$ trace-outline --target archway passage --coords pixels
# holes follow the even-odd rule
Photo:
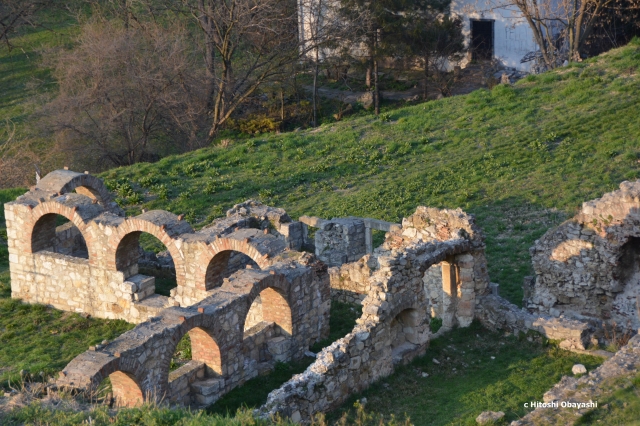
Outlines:
[[[47,251],[80,258],[88,259],[88,251],[86,242],[80,230],[67,217],[54,213],[44,215],[38,219],[32,231],[31,240],[31,248],[33,253],[41,251]]]
[[[272,288],[266,288],[255,298],[248,312],[245,322],[244,331],[246,332],[251,328],[262,322],[267,323],[274,323],[282,334],[286,336],[291,336],[293,332],[291,309],[287,300],[280,290]]]
[[[161,241],[151,234],[145,232],[138,231],[127,234],[121,241],[116,251],[116,268],[124,273],[127,278],[137,274],[154,277],[155,281],[155,287],[153,293],[169,296],[172,289],[177,287],[175,267],[173,260],[166,247]]]
[[[208,290],[218,287],[223,284],[223,280],[239,270],[249,267],[255,269],[260,269],[259,265],[246,254],[232,250],[226,250],[218,253],[212,258],[207,267],[205,278],[205,289]]]
[[[111,383],[115,407],[133,407],[141,405],[144,401],[143,393],[134,376],[128,373],[120,371],[113,372],[109,376]]]
[[[406,309],[398,314],[391,322],[390,327],[390,335],[393,360],[394,364],[403,362],[406,354],[411,353],[417,349],[422,342],[420,336],[424,331],[425,325],[421,325],[421,320],[419,311],[415,309]]]

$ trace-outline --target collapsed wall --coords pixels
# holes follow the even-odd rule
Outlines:
[[[583,203],[582,209],[576,216],[544,234],[530,250],[536,278],[525,282],[524,306],[532,312],[545,313],[557,317],[561,315],[578,319],[599,319],[636,329],[640,326],[638,315],[640,286],[640,181],[632,182],[620,183],[620,189],[606,194],[601,198]]]
[[[446,261],[449,266],[448,276],[444,277],[442,290],[448,297],[449,324],[469,325],[474,317],[477,294],[485,294],[489,285],[484,256],[483,235],[475,225],[472,217],[459,210],[442,210],[419,207],[415,214],[403,220],[402,228],[387,234],[386,241],[369,256],[358,261],[367,264],[368,275],[361,275],[360,281],[353,288],[367,288],[367,296],[362,300],[363,312],[352,332],[322,350],[313,364],[303,373],[295,376],[280,388],[270,393],[266,404],[257,411],[263,417],[278,415],[289,417],[294,421],[309,421],[315,413],[327,411],[340,405],[353,393],[361,391],[380,378],[393,373],[394,365],[405,363],[426,351],[430,337],[430,323],[429,301],[424,290],[423,275],[428,268]]]

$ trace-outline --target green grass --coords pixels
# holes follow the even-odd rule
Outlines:
[[[336,419],[346,413],[352,418],[354,414],[353,403],[363,397],[367,398],[366,409],[371,412],[402,419],[406,413],[414,425],[476,425],[475,419],[482,411],[504,411],[506,421],[516,420],[531,409],[525,409],[523,404],[532,400],[541,400],[543,394],[565,375],[571,375],[571,367],[576,363],[583,363],[590,372],[602,362],[601,358],[571,353],[550,345],[535,333],[519,337],[503,335],[491,332],[474,323],[470,328],[458,329],[432,341],[426,355],[403,367],[398,368],[393,375],[378,382],[362,394],[353,396],[343,407],[330,414],[329,419]],[[423,371],[430,376],[422,378]],[[441,363],[435,364],[433,359]]]
[[[614,384],[619,389],[598,400],[598,407],[590,411],[578,420],[577,425],[584,425],[600,424],[613,425],[640,425],[640,373],[634,377],[619,379]]]
[[[487,250],[490,278],[501,285],[501,293],[514,303],[521,303],[523,277],[532,274],[528,249],[546,230],[574,214],[581,203],[615,189],[621,181],[640,177],[640,122],[637,118],[640,80],[634,69],[640,64],[640,41],[636,39],[630,45],[580,64],[526,79],[513,86],[505,86],[389,111],[389,122],[368,115],[310,130],[238,140],[227,148],[215,147],[103,173],[110,186],[125,185],[145,197],[143,202],[130,203],[127,197],[119,199],[133,215],[143,208],[160,208],[183,214],[196,228],[219,216],[234,204],[252,197],[287,210],[294,219],[302,214],[332,217],[355,215],[397,221],[413,212],[417,205],[463,209],[474,214],[487,236]]]

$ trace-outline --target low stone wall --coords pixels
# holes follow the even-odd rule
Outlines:
[[[597,329],[595,325],[586,321],[581,321],[563,317],[556,318],[547,315],[533,314],[523,308],[519,308],[501,297],[494,295],[486,295],[479,298],[479,302],[476,308],[476,317],[482,322],[484,326],[492,330],[502,330],[511,332],[516,334],[521,332],[526,333],[529,329],[538,332],[550,339],[560,341],[560,347],[570,350],[585,350],[592,346],[597,345],[594,335]]]

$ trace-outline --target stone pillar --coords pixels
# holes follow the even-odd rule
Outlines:
[[[458,295],[458,279],[457,268],[455,264],[452,260],[448,260],[441,263],[442,273],[442,284],[443,288],[442,307],[442,313],[443,327],[448,328],[452,328],[456,323],[456,310]]]
[[[366,221],[365,224],[365,237],[366,253],[369,254],[373,253],[372,228],[368,226],[366,226]]]

